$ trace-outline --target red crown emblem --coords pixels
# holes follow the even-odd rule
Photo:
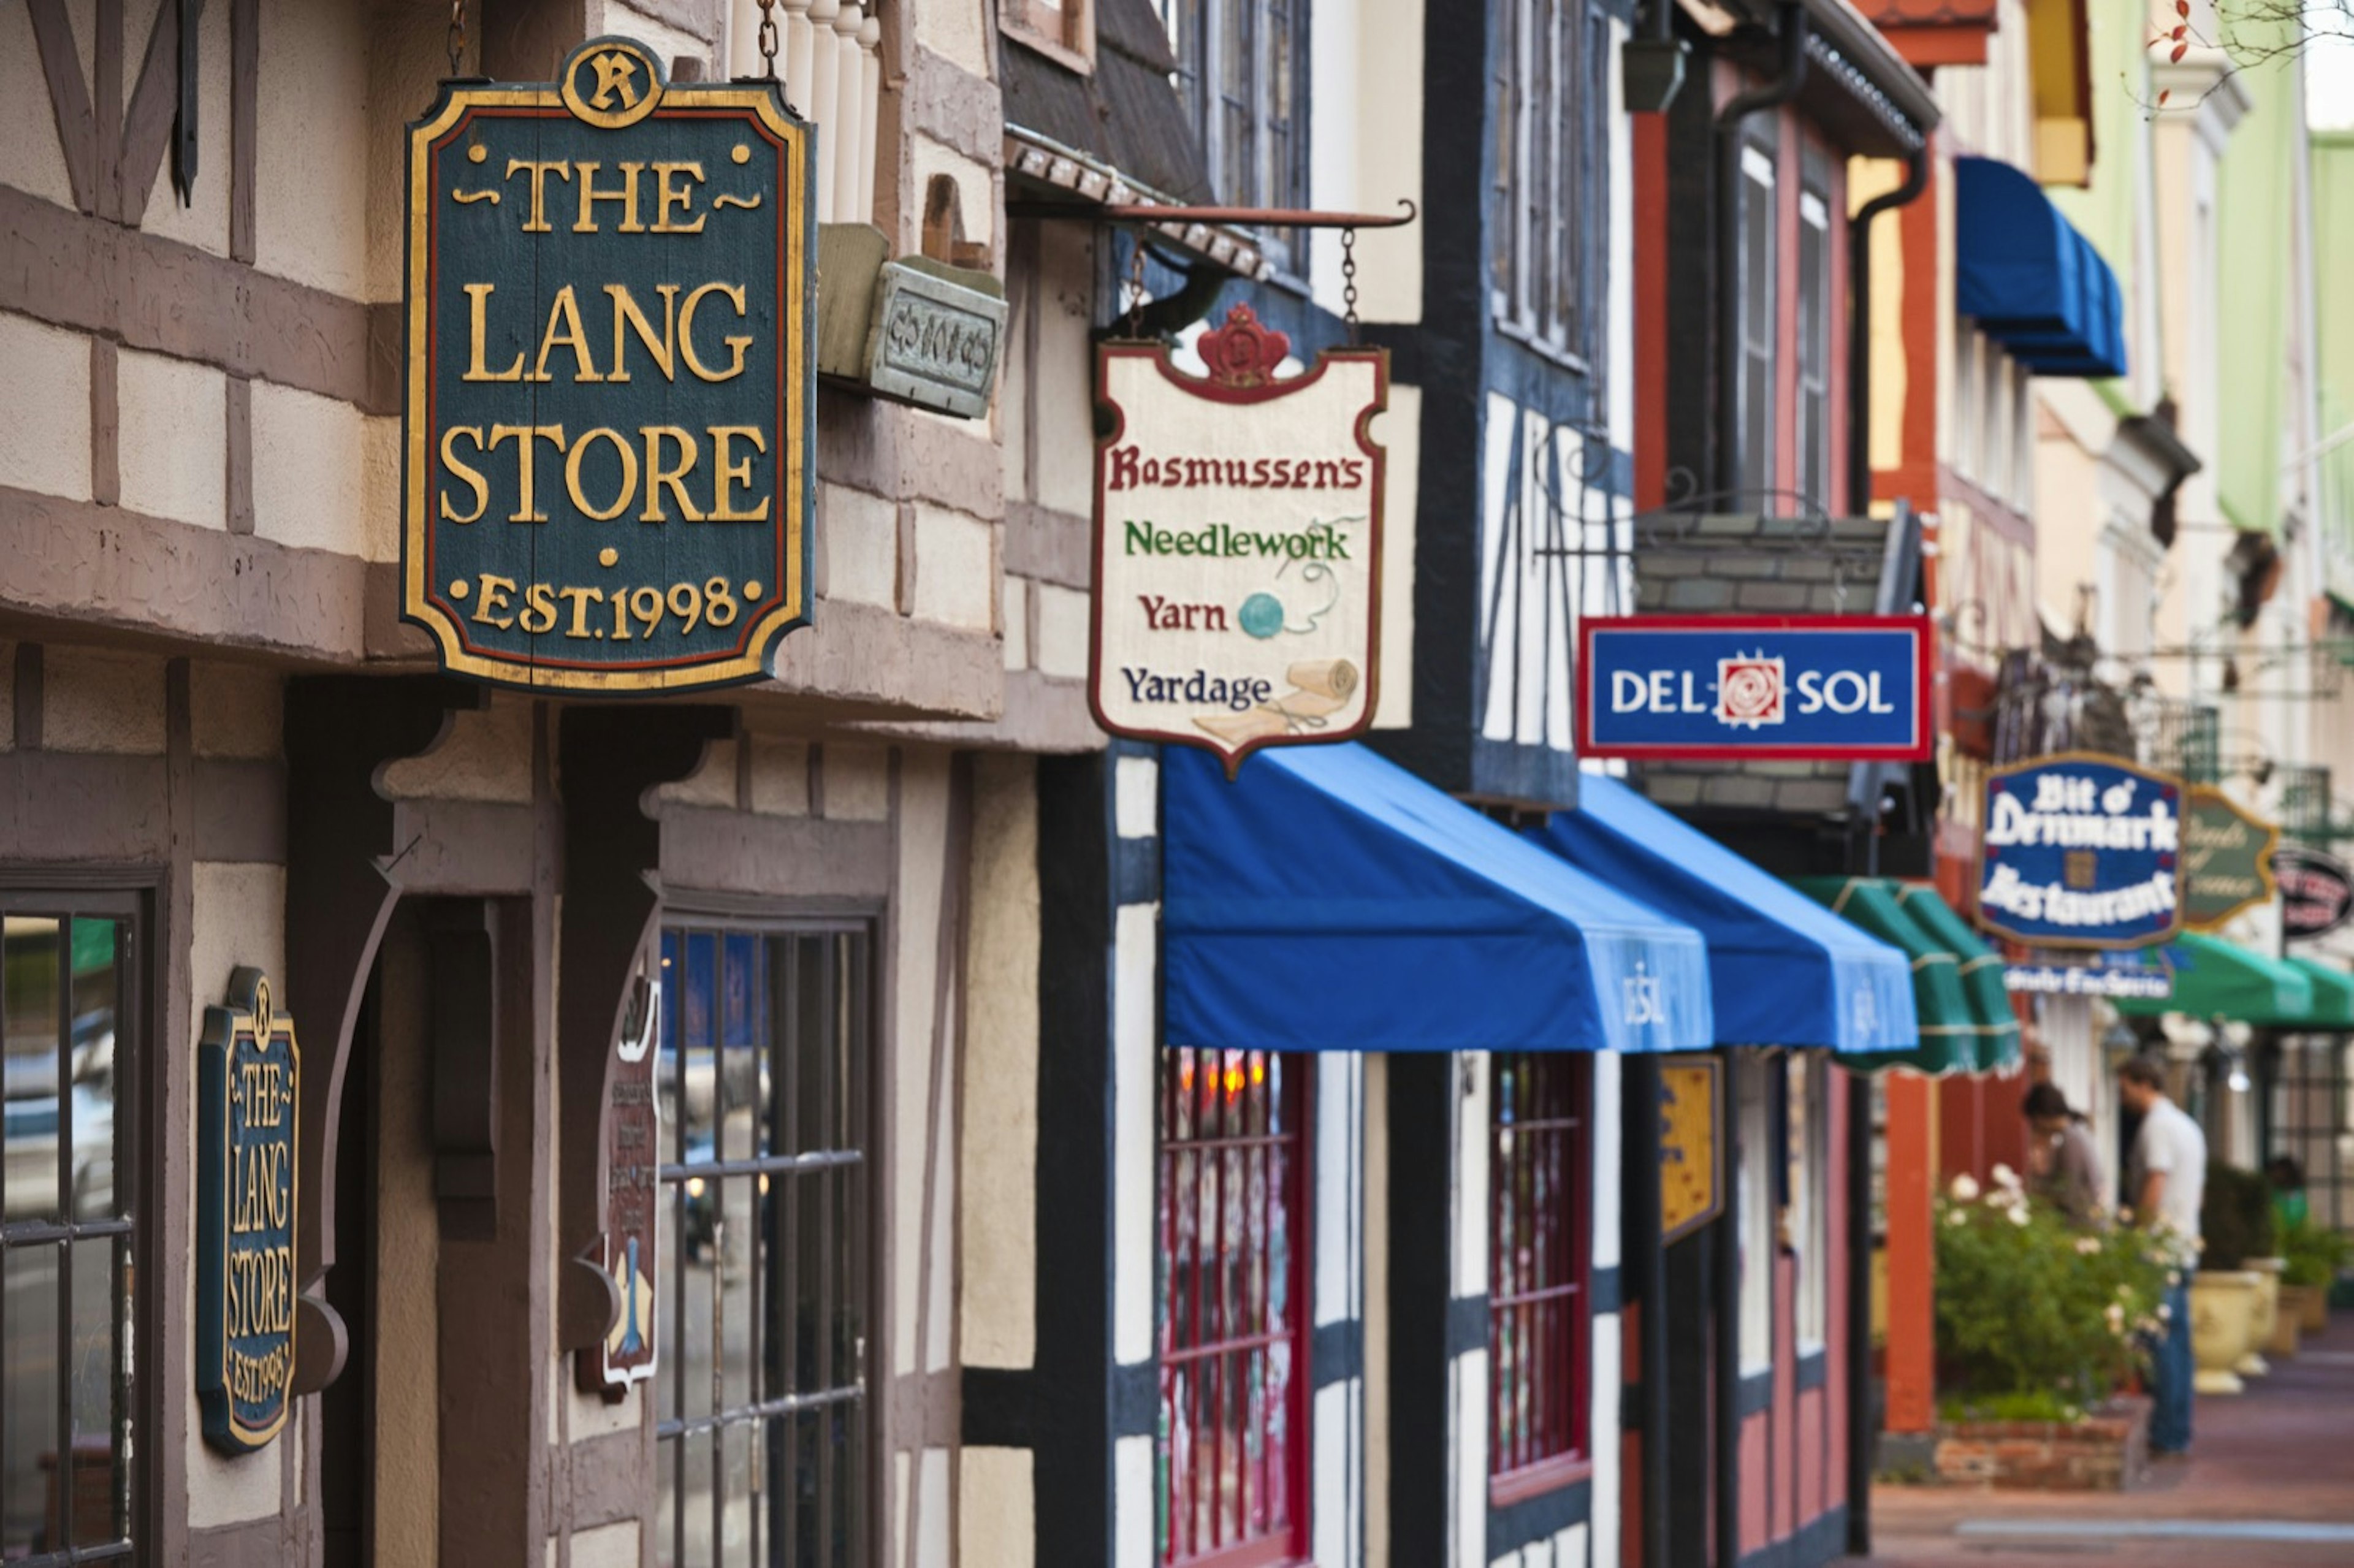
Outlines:
[[[1277,366],[1290,354],[1288,334],[1264,326],[1247,304],[1236,303],[1228,312],[1225,326],[1203,333],[1196,346],[1213,381],[1235,387],[1256,387],[1269,381]]]

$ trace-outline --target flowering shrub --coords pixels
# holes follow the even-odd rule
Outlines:
[[[2080,1409],[2104,1400],[2141,1364],[2141,1340],[2163,1328],[2168,1311],[2163,1299],[2175,1267],[2161,1241],[2126,1228],[2087,1232],[2073,1229],[2057,1210],[2030,1199],[2015,1172],[1998,1164],[1990,1192],[1961,1175],[1936,1206],[1935,1319],[1941,1383],[1965,1399],[2041,1397]]]

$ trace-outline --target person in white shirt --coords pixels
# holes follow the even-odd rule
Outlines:
[[[2126,1191],[2134,1213],[2134,1223],[2166,1237],[2179,1263],[2166,1297],[2168,1326],[2153,1354],[2154,1406],[2149,1435],[2153,1455],[2186,1454],[2190,1440],[2193,1365],[2186,1272],[2196,1265],[2207,1160],[2206,1140],[2199,1125],[2166,1096],[2163,1065],[2148,1057],[2133,1057],[2119,1067],[2119,1097],[2126,1109],[2142,1118],[2127,1163]]]

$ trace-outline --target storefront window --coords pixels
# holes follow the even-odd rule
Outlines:
[[[868,1561],[869,1421],[866,1370],[869,1286],[868,1064],[873,1056],[869,935],[864,927],[767,929],[674,927],[663,934],[663,1017],[656,1083],[663,1132],[662,1271],[659,1298],[657,1555],[665,1568],[745,1562],[769,1568],[862,1568]]]
[[[118,1107],[118,1088],[137,1081],[131,961],[133,925],[126,913],[74,913],[69,901],[0,894],[0,1069],[5,1069],[5,1171],[0,1182],[0,1560],[43,1564],[128,1559],[131,1546],[133,1308],[136,1287],[129,1106]]]
[[[1307,1205],[1306,1070],[1298,1061],[1268,1053],[1178,1049],[1163,1054],[1160,1150],[1160,1233],[1164,1273],[1161,1313],[1162,1505],[1160,1562],[1235,1568],[1291,1561],[1308,1551],[1306,1400],[1310,1321],[1305,1270]]]
[[[1557,1478],[1587,1455],[1589,1330],[1588,1258],[1590,1057],[1568,1054],[1497,1054],[1491,1057],[1491,1228],[1489,1342],[1491,1372],[1490,1475],[1505,1489],[1520,1482],[1540,1487]]]

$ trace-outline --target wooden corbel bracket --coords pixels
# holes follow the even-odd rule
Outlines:
[[[565,886],[558,944],[559,1181],[557,1219],[562,1269],[557,1285],[557,1340],[566,1351],[588,1349],[601,1343],[620,1314],[620,1295],[603,1263],[608,1168],[606,1115],[618,1040],[636,974],[661,911],[660,823],[646,809],[653,788],[689,778],[701,767],[708,746],[737,735],[737,710],[713,705],[567,707],[561,715],[558,786],[565,810]]]
[[[396,760],[422,754],[439,744],[457,713],[486,704],[485,689],[441,677],[300,677],[288,683],[283,708],[287,777],[286,1003],[302,1022],[312,1055],[299,1109],[301,1202],[297,1243],[296,1395],[314,1393],[341,1371],[346,1342],[345,1329],[322,1295],[323,1277],[334,1261],[336,1143],[346,1065],[367,977],[399,891],[394,804],[378,787],[385,768]]]

